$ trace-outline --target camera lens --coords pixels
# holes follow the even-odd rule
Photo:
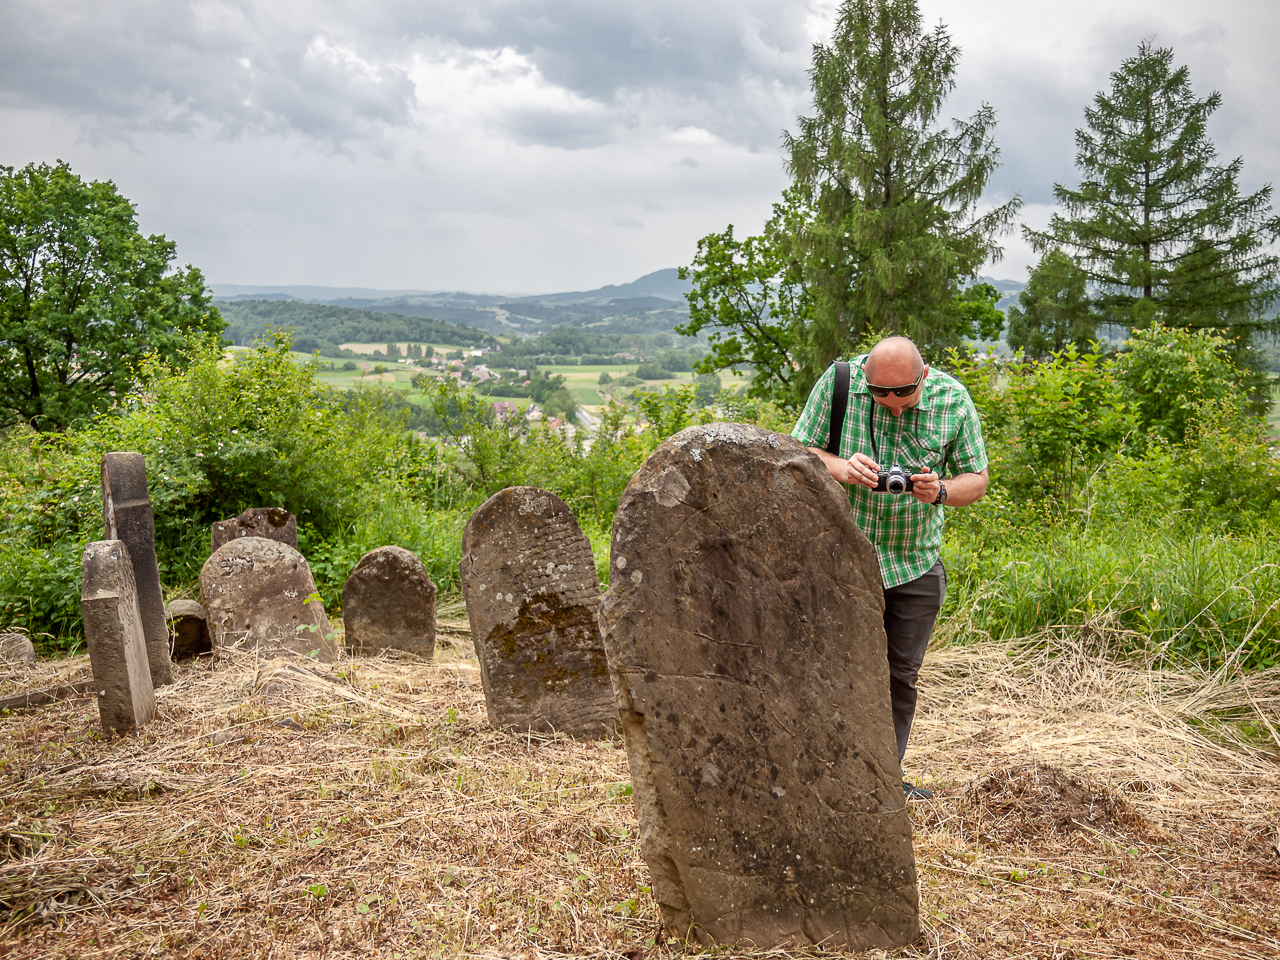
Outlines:
[[[891,476],[887,482],[887,491],[894,494],[900,494],[905,492],[905,481],[903,477],[899,476]]]

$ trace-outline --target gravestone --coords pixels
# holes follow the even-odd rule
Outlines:
[[[212,636],[210,632],[205,611],[198,601],[187,599],[179,599],[168,604],[166,609],[167,619],[172,628],[173,638],[173,659],[180,661],[212,652]]]
[[[717,424],[687,428],[664,442],[633,477],[615,514],[609,587],[601,612],[611,676],[617,695],[640,825],[641,847],[668,932],[677,937],[760,948],[813,944],[849,950],[902,947],[918,936],[918,904],[911,836],[891,716],[881,580],[875,551],[854,523],[846,496],[818,459],[792,438],[750,426]]]
[[[435,604],[437,589],[422,562],[412,552],[397,546],[382,546],[364,555],[353,570],[343,588],[344,643],[349,650],[373,653],[386,649],[407,651],[426,659],[432,658],[435,644]]]
[[[156,687],[172,682],[169,639],[154,540],[154,524],[143,455],[131,452],[110,452],[103,456],[101,466],[105,539],[124,541],[131,560],[152,682]]]
[[[32,663],[38,660],[33,643],[27,634],[21,632],[13,631],[11,632],[0,632],[0,660],[12,663],[26,662]]]
[[[264,658],[293,653],[332,663],[338,651],[307,562],[298,551],[282,543],[258,537],[242,537],[222,545],[204,564],[200,577],[202,603],[215,644],[220,647],[236,647],[254,652]]]
[[[498,492],[475,511],[464,530],[460,574],[491,727],[510,730],[560,731],[579,737],[603,737],[616,732],[617,716],[598,626],[600,589],[590,545],[567,506],[555,495],[533,487],[514,487]]]
[[[297,550],[297,519],[287,510],[277,507],[250,508],[237,517],[213,523],[211,529],[211,550],[215,551],[232,540],[245,537],[258,537],[282,543]]]
[[[83,573],[81,603],[84,626],[102,727],[107,733],[126,733],[150,721],[154,716],[156,703],[134,578],[134,567],[125,544],[117,539],[88,543],[82,558]]]

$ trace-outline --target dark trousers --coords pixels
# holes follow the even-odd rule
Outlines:
[[[938,562],[919,578],[884,591],[885,602],[884,623],[887,639],[892,711],[900,764],[904,756],[918,698],[917,679],[937,616],[945,595],[946,576],[942,561]]]

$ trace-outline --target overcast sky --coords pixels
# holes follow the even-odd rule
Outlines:
[[[199,266],[211,282],[537,292],[591,288],[690,262],[699,237],[733,223],[741,234],[759,229],[785,184],[778,138],[809,106],[806,76],[813,42],[827,39],[835,4],[802,0],[369,0],[302,3],[295,0],[0,0],[0,165],[65,159],[86,179],[111,179],[137,206],[142,228],[177,241],[179,260]],[[1225,100],[1210,129],[1224,158],[1244,156],[1244,187],[1280,180],[1280,59],[1273,50],[1280,14],[1276,0],[1080,0],[1054,4],[1007,0],[920,0],[928,25],[944,21],[963,52],[949,116],[967,116],[984,100],[995,106],[1004,165],[990,185],[992,203],[1020,192],[1027,222],[1047,220],[1054,180],[1075,183],[1073,136],[1085,105],[1144,36],[1173,47],[1201,96],[1217,88]],[[1023,280],[1031,256],[1015,234],[991,274]]]

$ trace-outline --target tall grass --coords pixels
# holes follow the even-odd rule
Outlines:
[[[299,549],[307,558],[326,609],[331,612],[340,609],[342,586],[361,557],[370,550],[387,545],[400,546],[418,556],[426,567],[433,582],[445,593],[458,591],[458,564],[460,559],[462,532],[473,508],[465,506],[440,511],[407,499],[388,499],[370,503],[357,520],[331,539],[321,539],[299,529]]]
[[[1272,529],[1237,536],[1135,522],[1103,528],[1057,525],[979,549],[961,537],[948,542],[945,554],[950,585],[943,616],[964,616],[965,622],[952,628],[1002,639],[1034,636],[1051,627],[1092,625],[1112,631],[1112,645],[1130,652],[1213,668],[1232,658],[1248,669],[1280,664],[1280,555]]]

